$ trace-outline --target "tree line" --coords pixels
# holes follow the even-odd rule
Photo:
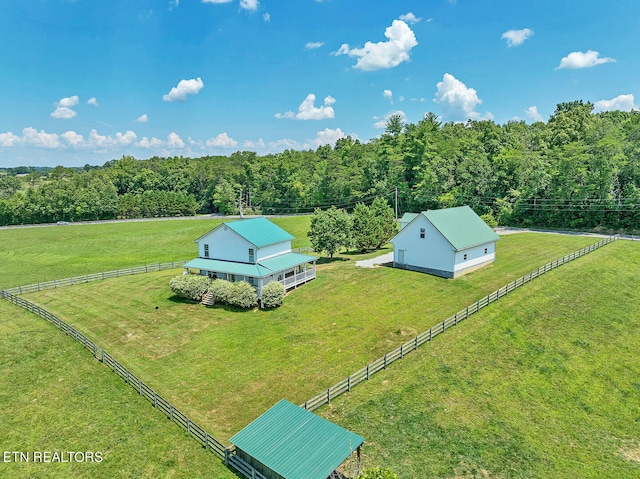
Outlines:
[[[11,224],[211,213],[231,214],[244,213],[280,214],[309,212],[334,206],[352,211],[358,203],[369,205],[378,197],[394,203],[397,190],[399,213],[465,205],[503,225],[637,231],[640,218],[640,111],[594,113],[591,102],[576,101],[559,104],[547,122],[511,121],[501,125],[488,120],[444,124],[431,112],[418,122],[404,124],[398,116],[389,117],[383,135],[364,143],[350,137],[338,140],[334,146],[321,146],[314,150],[292,150],[260,156],[252,152],[237,152],[227,156],[192,158],[177,157],[140,160],[127,156],[96,168],[72,169],[57,167],[38,177],[35,172],[21,178],[8,175],[0,177],[0,224]]]

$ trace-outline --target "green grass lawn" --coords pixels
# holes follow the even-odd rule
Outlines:
[[[447,280],[419,273],[388,268],[366,269],[354,267],[354,261],[370,255],[338,255],[337,259],[319,266],[317,279],[289,294],[282,307],[273,311],[242,311],[229,308],[208,308],[175,300],[168,287],[169,278],[182,271],[166,271],[109,280],[36,293],[25,297],[45,307],[85,333],[165,397],[220,439],[225,440],[283,397],[299,404],[467,305],[542,264],[594,242],[594,238],[530,233],[504,236],[498,244],[498,260],[492,265],[455,280]]]
[[[0,279],[0,289],[80,275],[154,263],[187,260],[197,257],[197,247],[194,240],[219,224],[222,220],[204,219],[152,221],[94,224],[82,224],[6,229],[0,230],[0,264],[2,268]],[[306,234],[310,220],[309,215],[284,218],[274,218],[274,222],[296,236],[293,247],[300,247],[308,245]]]
[[[321,415],[366,437],[364,464],[390,466],[402,478],[553,478],[562,479],[639,478],[640,472],[640,360],[638,337],[640,326],[640,244],[620,240],[548,274],[494,304],[357,388],[318,411]]]
[[[82,347],[45,321],[5,301],[0,301],[0,405],[0,452],[66,451],[101,452],[103,460],[99,463],[18,463],[0,461],[0,475],[3,479],[52,478],[58,479],[81,478],[222,478],[231,479],[236,477],[211,453],[206,451],[114,374],[90,356]]]

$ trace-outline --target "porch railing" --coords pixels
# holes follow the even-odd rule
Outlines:
[[[315,266],[302,272],[289,277],[284,278],[280,283],[284,285],[285,289],[289,289],[306,282],[316,277],[316,271]]]

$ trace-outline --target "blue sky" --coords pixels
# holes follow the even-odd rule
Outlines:
[[[640,108],[640,3],[636,0],[603,1],[513,0],[368,0],[0,0],[0,166],[67,166],[98,165],[126,154],[137,157],[227,155],[240,149],[264,153],[329,145],[347,134],[366,142],[382,133],[386,117],[396,112],[413,124],[431,111],[447,122],[489,118],[500,124],[516,119],[528,121],[547,120],[559,102],[581,100],[594,102],[597,110]]]

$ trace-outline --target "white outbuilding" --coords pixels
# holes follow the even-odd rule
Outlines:
[[[394,245],[394,267],[427,273],[447,278],[455,278],[495,261],[496,242],[500,238],[468,205],[445,209],[424,211],[418,214],[410,214],[405,217],[409,220],[391,241]]]

